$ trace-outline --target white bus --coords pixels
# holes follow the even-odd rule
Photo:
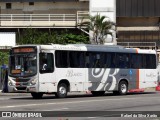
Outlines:
[[[53,45],[24,45],[13,47],[10,52],[9,63],[9,67],[8,86],[9,92],[26,92],[30,93],[35,98],[42,98],[43,94],[52,93],[56,95],[57,97],[62,98],[66,97],[68,92],[72,92],[89,91],[94,95],[103,95],[106,91],[110,91],[117,94],[125,95],[129,91],[135,90],[139,90],[151,87],[156,87],[158,83],[157,79],[158,79],[156,66],[157,66],[156,50],[145,50],[130,48],[125,48],[121,46],[90,45],[80,45],[76,44],[70,45]]]

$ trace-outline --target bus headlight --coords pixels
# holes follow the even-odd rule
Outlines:
[[[37,79],[33,79],[32,81],[31,79],[30,85],[35,85],[37,81]]]
[[[9,79],[8,84],[9,86],[13,86],[14,85]]]

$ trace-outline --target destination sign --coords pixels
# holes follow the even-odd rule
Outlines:
[[[35,49],[31,47],[27,47],[21,48],[23,47],[19,48],[14,48],[13,51],[15,53],[20,53],[31,52],[35,52]]]

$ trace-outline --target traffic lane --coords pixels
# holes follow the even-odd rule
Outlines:
[[[47,95],[43,95],[45,96],[41,99],[33,99],[29,93],[27,94],[19,94],[15,95],[14,92],[12,96],[11,92],[8,96],[7,93],[5,96],[0,94],[0,107],[2,103],[2,105],[6,105],[5,104],[9,105],[24,103],[24,104],[30,102],[34,104],[35,103],[42,103],[48,101],[46,102],[52,101],[59,102],[60,100],[64,101],[62,100],[68,101],[72,100],[72,99],[76,101],[77,100],[81,100],[85,99],[86,100],[103,98],[118,98],[131,97],[131,98],[135,96],[136,94],[136,97],[141,97],[141,96],[145,97],[146,95],[146,97],[150,96],[151,97],[156,95],[154,94],[159,94],[158,97],[159,95],[160,97],[160,92],[145,92],[141,93],[132,93],[128,94],[125,96],[118,96],[111,93],[107,93],[103,96],[96,96],[96,97],[91,94],[78,93],[70,94],[66,97],[68,98],[60,99],[56,98],[53,94]],[[18,103],[17,102],[18,100]]]
[[[86,111],[91,111],[96,109],[96,111],[106,111],[106,110],[110,111],[114,110],[115,111],[138,110],[152,110],[152,111],[156,110],[160,110],[160,94],[157,92],[153,93],[151,93],[135,94],[123,96],[113,96],[113,94],[107,94],[104,96],[98,97],[94,97],[90,95],[78,95],[74,96],[74,95],[67,97],[69,98],[59,99],[54,98],[56,97],[50,96],[46,96],[42,99],[38,100],[31,99],[33,98],[28,96],[21,97],[17,97],[9,99],[5,101],[0,102],[0,112],[1,110],[10,111],[36,111]]]
[[[121,96],[115,96],[112,94],[106,94],[105,96],[99,97],[93,97],[90,95],[72,95],[67,98],[63,99],[56,99],[55,97],[51,96],[45,96],[44,99],[38,100],[33,100],[30,96],[12,97],[13,98],[6,100],[9,101],[17,101],[16,104],[12,104],[12,106],[8,107],[7,110],[10,111],[15,111],[20,110],[24,111],[29,110],[33,111],[33,110],[37,111],[44,110],[48,109],[46,110],[59,111],[72,111],[76,110],[78,111],[82,111],[82,113],[86,110],[90,111],[94,110],[99,111],[108,110],[112,110],[119,111],[128,109],[132,111],[135,109],[149,110],[153,110],[153,109],[156,105],[158,110],[160,108],[159,99],[160,95],[158,92],[152,93],[132,94],[131,95]],[[104,113],[103,115],[95,117],[69,117],[47,117],[44,119],[49,120],[86,120],[90,119],[101,120],[114,120],[116,119],[121,120],[129,119],[127,118],[113,118],[114,114],[111,114],[108,119],[108,117],[103,117],[107,115]],[[41,104],[33,105],[33,102],[43,103]],[[28,104],[23,104],[22,105],[23,101],[28,101]],[[37,118],[37,120],[42,120],[45,118]],[[17,120],[22,119],[20,118],[11,118]],[[35,118],[30,118],[29,119],[30,120],[34,119],[35,120]],[[148,107],[151,109],[146,109],[146,107]],[[27,120],[28,118],[22,118]],[[148,101],[152,101],[151,103]],[[135,103],[139,103],[138,105]],[[145,119],[147,118],[143,118],[141,119]],[[0,100],[0,101],[4,101],[2,100]],[[43,104],[46,103],[48,104]],[[15,106],[18,105],[20,106]],[[153,108],[151,107],[154,106]],[[0,111],[2,110],[1,108]],[[74,111],[73,114],[74,116]],[[133,118],[128,118],[131,119]]]

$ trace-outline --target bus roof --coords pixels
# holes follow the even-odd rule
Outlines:
[[[32,46],[39,46],[41,50],[63,50],[78,51],[97,51],[102,52],[106,51],[111,52],[119,52],[134,53],[145,53],[156,54],[156,51],[154,50],[143,49],[135,48],[126,48],[122,46],[114,45],[101,45],[85,44],[72,44],[64,45],[56,44],[52,44],[50,45],[20,45],[15,47],[19,47]]]

